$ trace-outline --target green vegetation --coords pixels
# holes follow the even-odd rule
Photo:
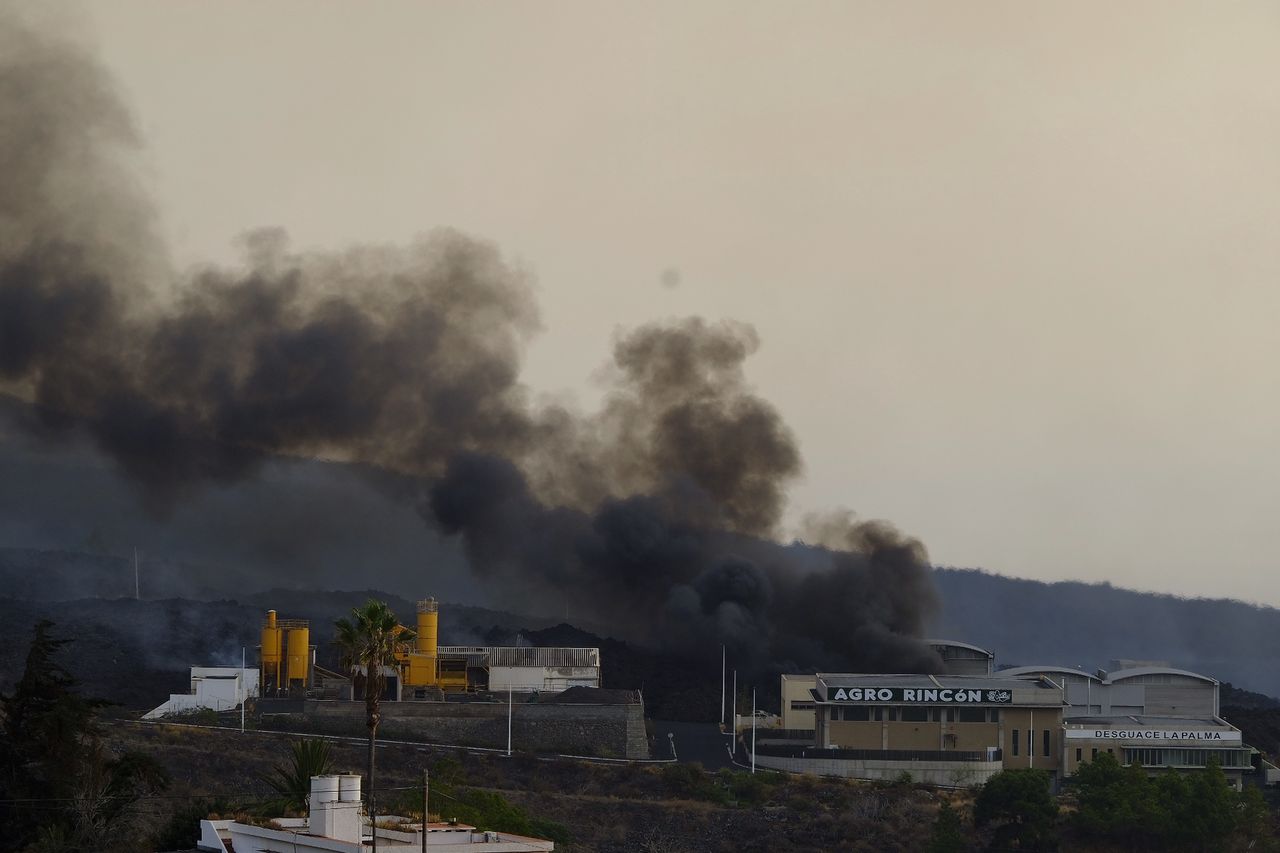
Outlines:
[[[430,794],[432,816],[471,825],[483,830],[491,830],[549,839],[559,844],[569,844],[572,835],[563,824],[543,817],[531,815],[523,809],[511,803],[497,792],[472,788],[464,784],[461,764],[454,758],[442,758],[431,767]],[[397,813],[417,818],[422,816],[423,791],[421,785],[402,793],[395,804]]]
[[[970,848],[964,835],[960,816],[945,798],[941,803],[925,853],[963,853]]]
[[[991,849],[1054,850],[1057,846],[1056,822],[1058,807],[1050,792],[1050,777],[1045,771],[1032,769],[1003,770],[991,777],[981,789],[974,806],[974,821],[977,828],[990,827],[994,829]]]
[[[280,797],[270,804],[273,809],[287,811],[302,811],[310,794],[311,777],[329,774],[333,767],[332,753],[330,743],[322,739],[304,739],[291,742],[289,759],[286,764],[276,766],[271,774],[262,778]]]
[[[1220,848],[1228,846],[1233,839],[1252,843],[1255,850],[1271,849],[1274,841],[1268,825],[1267,808],[1256,788],[1239,793],[1232,789],[1220,767],[1214,762],[1201,771],[1186,773],[1170,772],[1151,778],[1138,766],[1122,767],[1114,756],[1105,752],[1081,767],[1074,778],[1079,808],[1073,822],[1083,837],[1122,844],[1131,849],[1163,850]]]
[[[147,755],[127,750],[117,756],[105,747],[96,717],[104,703],[80,695],[76,682],[56,658],[69,641],[52,637],[53,623],[43,620],[36,624],[24,671],[12,694],[0,697],[3,726],[0,736],[0,836],[6,849],[48,853],[81,850],[110,851],[136,848],[136,805],[142,798],[164,789],[170,780],[159,764]]]
[[[769,799],[773,788],[780,782],[780,776],[775,773],[760,773],[754,774],[725,768],[714,774],[706,772],[700,763],[686,762],[664,766],[661,772],[661,778],[668,792],[675,797],[705,801],[721,805],[734,805],[751,806],[760,805]]]

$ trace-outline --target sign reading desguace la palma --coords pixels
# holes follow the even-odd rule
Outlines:
[[[1068,740],[1108,740],[1158,742],[1163,743],[1178,742],[1241,743],[1241,735],[1240,731],[1220,730],[1133,729],[1067,729],[1065,733]]]
[[[1012,704],[1012,694],[1011,690],[934,688],[864,687],[828,689],[828,700],[839,702],[914,704]]]

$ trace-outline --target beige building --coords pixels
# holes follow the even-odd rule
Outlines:
[[[1017,667],[990,674],[994,658],[981,648],[951,641],[928,641],[954,675],[790,674],[781,677],[782,731],[758,734],[756,764],[779,769],[873,779],[895,778],[906,772],[919,781],[957,785],[978,784],[1004,768],[1037,768],[1049,771],[1056,784],[1074,774],[1080,765],[1107,751],[1125,765],[1137,764],[1151,771],[1202,768],[1215,759],[1238,788],[1257,762],[1267,782],[1280,781],[1280,771],[1258,760],[1256,751],[1243,743],[1240,730],[1219,716],[1219,683],[1210,677],[1145,660],[1112,672],[1091,672],[1059,666]]]
[[[1062,753],[1063,689],[1048,679],[1017,679],[988,676],[876,675],[818,673],[809,677],[785,676],[783,691],[784,731],[780,737],[758,736],[756,762],[763,766],[866,778],[896,778],[907,772],[915,779],[940,784],[975,784],[1008,767],[1041,767],[1056,772]],[[813,713],[815,734],[808,743],[798,742],[795,736],[805,713]],[[812,712],[797,698],[802,685],[807,685]]]

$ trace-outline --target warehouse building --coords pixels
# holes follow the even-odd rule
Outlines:
[[[756,764],[786,770],[873,779],[895,779],[907,772],[916,781],[955,786],[979,784],[1007,767],[1041,767],[1055,772],[1061,755],[1063,696],[1061,687],[1049,679],[1013,678],[979,675],[880,675],[819,673],[812,676],[785,676],[783,731],[775,738],[764,732],[757,739]],[[807,719],[785,693],[789,689],[793,696],[807,679],[815,728],[810,735],[798,727]]]
[[[1018,678],[1049,678],[1064,686],[1064,708],[1062,765],[1065,777],[1103,751],[1114,755],[1123,765],[1137,764],[1151,771],[1202,768],[1215,758],[1231,781],[1239,788],[1244,774],[1253,771],[1254,750],[1244,744],[1240,730],[1219,716],[1219,683],[1211,677],[1171,667],[1160,662],[1143,662],[1141,666],[1091,674],[1063,667],[1017,667],[1000,673]],[[1275,769],[1263,765],[1264,781],[1274,781]]]
[[[979,784],[1001,769],[1031,767],[1047,770],[1057,784],[1104,751],[1113,755],[1124,765],[1137,764],[1151,771],[1201,768],[1215,758],[1236,787],[1253,768],[1257,752],[1243,743],[1240,731],[1219,716],[1219,683],[1213,678],[1150,661],[1123,662],[1116,670],[1091,673],[1061,666],[1026,666],[991,672],[994,655],[970,644],[928,640],[952,675],[787,674],[781,678],[782,730],[758,733],[756,763],[779,769],[874,779],[892,779],[907,771],[918,781],[959,785]],[[1264,782],[1280,781],[1280,770],[1260,763]]]

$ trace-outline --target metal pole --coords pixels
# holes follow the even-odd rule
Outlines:
[[[756,756],[756,691],[753,687],[752,696],[752,729],[751,752],[751,772],[755,774]]]
[[[422,853],[426,853],[427,849],[427,826],[429,819],[429,770],[424,767],[423,774],[424,793],[423,806],[422,849]]]
[[[241,723],[240,730],[243,735],[245,728],[245,708],[247,701],[247,689],[245,668],[246,664],[246,648],[242,646],[242,663],[239,688],[240,688],[241,714]]]
[[[512,713],[513,709],[512,688],[510,684],[508,692],[509,696],[508,720],[507,756],[510,757],[512,753]]]
[[[725,700],[727,667],[727,647],[722,643],[722,689],[720,705],[721,715],[721,727],[723,732],[725,725],[726,704]]]
[[[1035,737],[1034,720],[1034,711],[1032,708],[1029,713],[1030,719],[1029,725],[1031,726],[1028,732],[1028,749],[1029,767],[1034,768]]]
[[[140,584],[139,577],[138,554],[137,548],[135,546],[134,551],[135,583],[135,600],[140,600]]]
[[[736,725],[737,721],[736,698],[737,693],[736,688],[736,668],[733,672],[733,697],[732,701],[733,711],[733,729],[732,734],[736,739]]]

